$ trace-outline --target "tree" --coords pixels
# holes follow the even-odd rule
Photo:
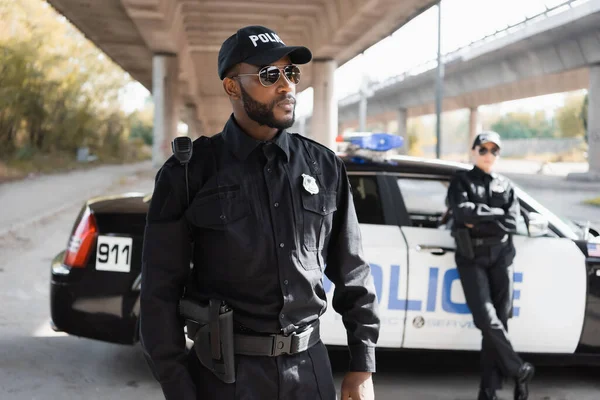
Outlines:
[[[423,138],[428,135],[426,127],[424,125],[421,117],[417,118],[412,118],[407,121],[407,140],[405,145],[407,154],[415,156],[423,156],[423,151],[422,147],[423,143]]]
[[[153,142],[153,104],[149,102],[146,102],[143,109],[136,111],[130,115],[130,121],[131,131],[129,137],[131,139],[140,138],[146,145],[151,146]]]
[[[541,137],[553,137],[555,130],[552,121],[548,121],[543,111],[538,111],[533,114],[522,112],[512,112],[500,117],[496,122],[491,125],[491,129],[499,133],[503,138],[510,139],[538,138]]]
[[[583,96],[570,96],[565,99],[564,106],[557,110],[555,118],[558,126],[558,132],[561,137],[584,137],[586,128],[581,118],[581,116],[584,100]]]
[[[581,108],[580,114],[580,118],[582,122],[584,129],[584,138],[587,144],[588,140],[588,108],[589,98],[589,94],[590,93],[586,94]]]
[[[10,156],[20,149],[30,149],[23,154],[46,153],[57,151],[74,154],[77,147],[84,145],[99,149],[104,147],[114,149],[117,143],[124,143],[128,132],[128,118],[119,110],[118,91],[131,80],[124,71],[110,60],[67,21],[42,0],[0,0],[0,20],[10,22],[0,25],[0,155]]]

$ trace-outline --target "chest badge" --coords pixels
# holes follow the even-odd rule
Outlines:
[[[504,186],[500,184],[496,184],[492,186],[491,191],[497,193],[503,193],[505,190]]]
[[[306,174],[302,174],[303,180],[303,186],[306,191],[312,195],[319,193],[319,188],[316,181],[314,177],[311,176]]]

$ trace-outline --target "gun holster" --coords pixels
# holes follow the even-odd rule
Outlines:
[[[180,300],[179,307],[180,314],[185,318],[188,337],[194,341],[194,350],[200,362],[216,376],[225,383],[235,383],[235,378],[233,320],[233,311],[225,302],[213,299],[209,300],[207,305],[194,300],[185,298]]]
[[[458,228],[455,235],[457,250],[460,255],[468,259],[474,259],[474,252],[472,240],[468,228]]]

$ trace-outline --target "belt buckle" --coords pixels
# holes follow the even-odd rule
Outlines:
[[[290,354],[292,345],[293,335],[286,336],[278,334],[272,335],[273,341],[271,356],[278,356],[284,354]]]
[[[308,347],[308,341],[315,328],[312,327],[299,333],[293,333],[287,336],[283,335],[272,335],[273,339],[272,356],[278,356],[284,354],[294,354],[298,352],[306,350]]]

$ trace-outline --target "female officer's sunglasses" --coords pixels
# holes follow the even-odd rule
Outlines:
[[[483,156],[487,154],[490,151],[493,156],[497,156],[499,153],[499,148],[497,147],[491,148],[493,149],[489,149],[486,147],[480,147],[478,150],[479,155]]]
[[[259,81],[264,87],[268,87],[273,85],[278,82],[281,76],[281,71],[290,84],[298,84],[300,80],[301,73],[299,68],[295,65],[288,65],[283,67],[273,66],[266,66],[260,69],[258,73],[254,74],[238,74],[237,76],[259,76]]]

